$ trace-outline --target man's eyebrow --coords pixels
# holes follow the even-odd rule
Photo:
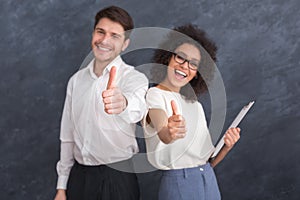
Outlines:
[[[114,36],[122,37],[122,36],[124,32],[120,33],[112,32],[111,35],[116,35]],[[106,32],[103,28],[97,27],[94,29],[98,31],[102,31]]]
[[[114,33],[114,32],[111,34],[119,37],[122,37],[122,33]]]
[[[105,30],[99,27],[96,27],[95,30]]]

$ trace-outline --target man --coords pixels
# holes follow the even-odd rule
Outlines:
[[[136,175],[132,173],[127,173],[130,166],[130,158],[139,151],[135,138],[135,123],[141,120],[146,110],[144,98],[148,85],[147,78],[122,61],[120,53],[126,49],[129,44],[129,30],[133,29],[133,21],[127,12],[119,7],[111,6],[98,12],[95,18],[94,30],[92,36],[92,47],[95,58],[83,69],[79,71],[69,80],[61,124],[60,138],[61,142],[61,151],[60,160],[57,165],[58,178],[56,200],[64,199],[73,200],[112,199],[132,200],[139,199],[139,192]]]

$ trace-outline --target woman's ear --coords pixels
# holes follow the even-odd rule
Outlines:
[[[197,70],[196,76],[195,74],[194,79],[196,79],[197,80],[199,75],[198,74],[199,72]]]

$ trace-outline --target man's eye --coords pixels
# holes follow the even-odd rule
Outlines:
[[[114,34],[111,36],[115,39],[118,39],[122,36],[115,34]]]
[[[98,30],[100,31],[97,31],[98,34],[105,34],[104,31]]]

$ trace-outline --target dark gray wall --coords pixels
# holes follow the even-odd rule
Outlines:
[[[59,157],[59,127],[67,80],[78,68],[90,49],[90,42],[94,15],[99,9],[112,4],[118,5],[128,10],[135,20],[136,27],[158,26],[168,28],[188,22],[194,23],[204,28],[219,47],[218,66],[224,80],[227,94],[227,114],[225,129],[242,106],[251,99],[256,99],[257,103],[242,123],[242,138],[231,153],[216,169],[223,200],[265,199],[300,199],[300,166],[299,149],[300,137],[299,130],[300,104],[299,81],[300,49],[299,45],[300,27],[300,1],[296,0],[283,1],[277,0],[244,0],[216,1],[192,0],[142,1],[138,0],[130,1],[61,1],[57,0],[7,1],[1,0],[0,39],[1,70],[0,77],[1,108],[0,133],[0,199],[52,199],[55,193],[56,177],[55,165]],[[153,199],[155,187],[148,175],[141,175],[144,199]],[[128,62],[135,64],[139,62],[134,56],[128,56]],[[156,180],[160,176],[155,174]]]

